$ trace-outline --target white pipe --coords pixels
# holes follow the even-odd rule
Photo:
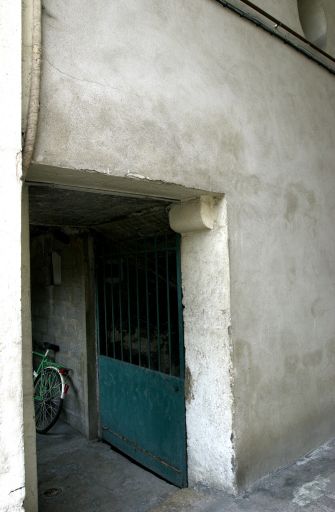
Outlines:
[[[33,153],[37,129],[39,109],[40,99],[40,86],[41,64],[41,10],[41,0],[33,0],[32,38],[32,56],[31,79],[29,101],[26,130],[24,137],[22,156],[23,180],[25,177],[30,165]]]

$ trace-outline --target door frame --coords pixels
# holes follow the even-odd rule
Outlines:
[[[113,195],[169,199],[172,204],[186,205],[196,198],[205,195],[216,200],[216,220],[212,228],[201,231],[184,229],[182,233],[181,252],[181,262],[184,315],[186,425],[187,441],[188,479],[189,486],[200,484],[228,491],[235,491],[233,434],[232,355],[230,329],[230,297],[227,207],[224,195],[174,184],[145,179],[141,180],[96,172],[59,168],[36,164],[31,167],[27,179],[30,184],[40,184]],[[95,307],[91,308],[95,285],[90,274],[87,283],[89,339],[88,355],[89,365],[87,380],[87,413],[90,417],[90,437],[97,437],[99,427],[95,421],[98,399],[96,363],[96,334],[92,334],[95,326]],[[92,260],[88,257],[88,267],[91,273]]]

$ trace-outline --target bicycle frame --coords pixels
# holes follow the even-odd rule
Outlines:
[[[40,352],[36,351],[31,352],[33,355],[39,357],[41,360],[37,368],[37,370],[33,370],[33,376],[34,382],[42,371],[47,368],[55,368],[58,372],[60,376],[62,385],[62,391],[61,398],[63,399],[68,392],[69,386],[66,381],[66,378],[70,370],[66,368],[62,365],[48,358],[49,353],[51,349],[46,349],[44,354]],[[37,399],[36,395],[34,399]]]

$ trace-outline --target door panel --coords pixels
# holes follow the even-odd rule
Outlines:
[[[168,376],[163,374],[100,355],[100,409],[102,433],[103,438],[139,462],[168,480],[180,486],[185,485],[185,462],[184,453],[185,449],[184,428],[184,383],[182,379]]]
[[[184,383],[184,357],[179,250],[179,236],[173,235],[137,241],[115,247],[103,243],[98,246],[99,263],[98,278],[99,325],[99,369],[100,415],[103,438],[142,464],[178,486],[186,486],[186,449]]]

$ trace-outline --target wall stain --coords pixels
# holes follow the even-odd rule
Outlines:
[[[321,363],[323,354],[321,349],[316,349],[318,350],[311,351],[305,354],[302,359],[303,365],[306,367],[313,367],[317,366]]]
[[[317,202],[314,191],[306,188],[304,184],[300,182],[297,182],[290,185],[286,193],[286,210],[284,216],[288,223],[293,221],[298,211],[299,207],[303,210],[304,215],[313,219],[313,213],[312,213],[316,206]]]
[[[326,344],[326,350],[327,360],[329,364],[335,364],[335,338],[332,338],[328,340]]]
[[[287,204],[286,205],[285,219],[289,222],[291,222],[294,218],[298,209],[298,199],[297,195],[293,192],[292,191],[288,191],[286,195]]]
[[[257,396],[257,391],[259,388],[262,377],[262,373],[260,367],[256,362],[256,357],[253,357],[253,351],[252,344],[245,340],[240,338],[237,338],[234,343],[234,366],[239,368],[241,381],[243,380],[246,387],[250,389],[255,397]]]
[[[194,401],[193,384],[193,378],[190,370],[188,366],[186,366],[185,371],[185,399],[187,403],[190,403],[193,399]]]
[[[319,298],[318,298],[314,300],[311,306],[311,312],[314,318],[322,317],[326,312],[327,310],[324,306],[323,308],[322,300]]]
[[[291,354],[286,355],[284,361],[285,375],[295,374],[298,368],[299,364],[299,355],[293,353]]]
[[[289,262],[288,269],[288,280],[291,285],[295,283],[297,271],[295,262],[292,260],[293,261]]]
[[[42,5],[42,13],[45,15],[49,18],[55,20],[57,20],[57,17],[49,11],[49,9],[44,5]]]

